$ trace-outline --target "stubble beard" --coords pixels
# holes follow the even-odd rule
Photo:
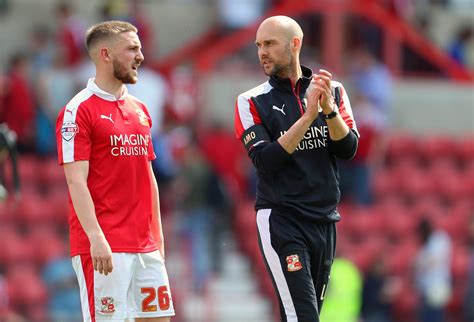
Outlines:
[[[135,84],[137,81],[137,77],[126,70],[127,69],[116,60],[114,60],[113,63],[113,71],[114,77],[122,82],[122,83],[127,84]]]
[[[284,78],[288,78],[291,73],[292,67],[294,62],[289,45],[285,48],[285,53],[287,63],[286,64],[282,62],[274,62],[274,65],[272,69],[268,72],[266,72],[264,68],[264,73],[268,76],[276,76],[276,77],[284,79]]]

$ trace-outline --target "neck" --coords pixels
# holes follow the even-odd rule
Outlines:
[[[290,64],[289,65],[283,73],[279,75],[276,76],[281,79],[290,79],[291,83],[295,86],[297,82],[303,75],[302,69],[298,57],[293,57]]]
[[[114,77],[112,73],[109,72],[107,73],[97,69],[96,73],[95,82],[101,89],[115,96],[117,99],[121,97],[123,92],[123,83],[119,80]]]
[[[301,67],[298,63],[292,70],[292,71],[289,76],[290,79],[293,85],[295,85],[297,82],[302,76],[302,74],[303,76]]]

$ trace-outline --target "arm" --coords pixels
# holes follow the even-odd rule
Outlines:
[[[335,117],[326,120],[329,132],[330,144],[331,153],[342,159],[350,159],[355,155],[358,144],[358,136],[356,130],[350,128],[340,113],[337,113]],[[323,114],[327,115],[337,109],[334,98],[331,91],[331,83],[332,75],[328,72],[324,70],[320,70],[320,74],[315,76],[312,82],[313,86],[322,93],[319,101]],[[347,95],[343,95],[347,101],[342,103],[349,105]]]
[[[311,100],[315,103],[308,107],[306,113],[296,122],[292,125],[286,133],[280,137],[277,141],[271,142],[268,133],[265,128],[261,123],[260,117],[251,99],[239,96],[236,104],[235,121],[235,130],[237,138],[241,139],[255,167],[262,173],[270,173],[279,170],[287,161],[295,150],[310,126],[318,115],[317,101],[319,97],[320,93],[314,90],[313,97]]]
[[[293,124],[285,134],[279,137],[277,141],[257,146],[249,151],[249,154],[256,168],[263,173],[268,172],[273,172],[279,170],[294,152],[310,126],[314,120],[314,116],[306,112],[298,121]]]
[[[161,254],[164,260],[165,257],[164,240],[161,221],[161,216],[159,196],[159,191],[157,182],[153,172],[151,163],[150,161],[149,174],[151,187],[152,201],[152,223],[151,227],[153,236],[158,245]]]
[[[309,109],[309,103],[308,108],[306,112],[291,126],[285,134],[278,138],[278,142],[283,148],[287,153],[291,154],[295,151],[298,146],[311,125],[317,117],[317,106],[314,106],[315,111]]]
[[[74,208],[81,225],[89,239],[90,243],[90,253],[95,270],[102,274],[106,275],[113,271],[112,255],[112,251],[98,222],[96,217],[94,205],[87,184],[87,180],[89,169],[89,161],[77,161],[64,164],[64,169],[67,183]]]

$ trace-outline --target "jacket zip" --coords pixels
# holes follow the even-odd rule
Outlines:
[[[292,87],[293,94],[296,96],[298,104],[300,109],[301,115],[305,114],[304,113],[301,101],[299,96],[300,84],[299,79],[296,84],[297,89],[296,92],[294,86],[293,88],[293,84],[291,80],[290,78],[290,80]]]

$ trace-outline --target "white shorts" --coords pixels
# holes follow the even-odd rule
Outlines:
[[[113,321],[122,321],[127,318],[160,317],[171,316],[175,315],[169,285],[168,275],[161,255],[159,251],[148,253],[112,253],[114,271],[106,276],[93,270],[91,255],[77,255],[72,258],[72,263],[78,279],[80,291],[81,302],[84,321],[91,322],[102,320]]]

